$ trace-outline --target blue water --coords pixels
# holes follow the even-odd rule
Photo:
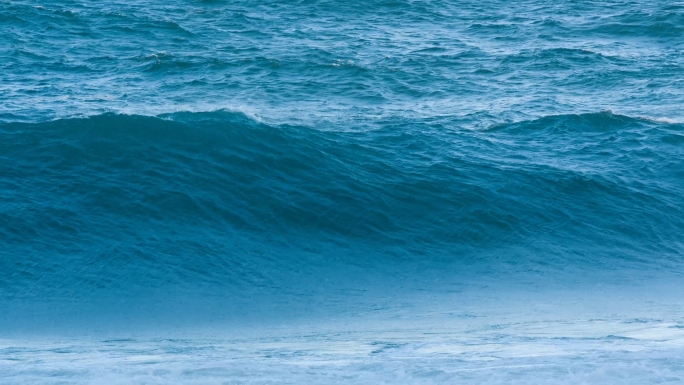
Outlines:
[[[414,1],[163,1],[162,2],[0,1],[0,384],[271,384],[275,383],[350,384],[567,384],[684,383],[684,115],[684,5],[674,2]]]

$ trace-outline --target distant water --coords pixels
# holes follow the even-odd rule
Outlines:
[[[70,1],[0,1],[0,384],[283,384],[569,384],[684,383],[684,140],[684,3],[668,2],[421,1],[295,2],[244,1]]]

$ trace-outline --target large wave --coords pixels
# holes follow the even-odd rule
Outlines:
[[[505,264],[509,271],[549,271],[562,268],[611,269],[620,263],[655,269],[676,262],[681,255],[684,226],[684,125],[605,113],[553,116],[496,126],[479,132],[422,121],[387,120],[380,129],[323,131],[303,126],[269,125],[230,111],[199,113],[177,113],[153,117],[110,114],[40,123],[8,123],[0,126],[0,153],[2,157],[0,221],[0,278],[4,295],[14,297],[53,295],[84,296],[97,292],[173,285],[261,287],[279,287],[314,267],[337,263],[370,270],[396,263],[416,263],[437,266]]]

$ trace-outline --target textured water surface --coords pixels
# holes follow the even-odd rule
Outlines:
[[[244,383],[571,384],[676,383],[684,381],[682,306],[684,258],[684,4],[668,1],[555,2],[533,1],[303,1],[292,3],[260,1],[73,2],[0,1],[0,383]]]

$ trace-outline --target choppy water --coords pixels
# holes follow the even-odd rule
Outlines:
[[[156,4],[108,1],[0,2],[0,383],[494,383],[675,383],[684,381],[682,283],[684,241],[684,4],[675,2],[407,1],[330,2],[172,1]]]

